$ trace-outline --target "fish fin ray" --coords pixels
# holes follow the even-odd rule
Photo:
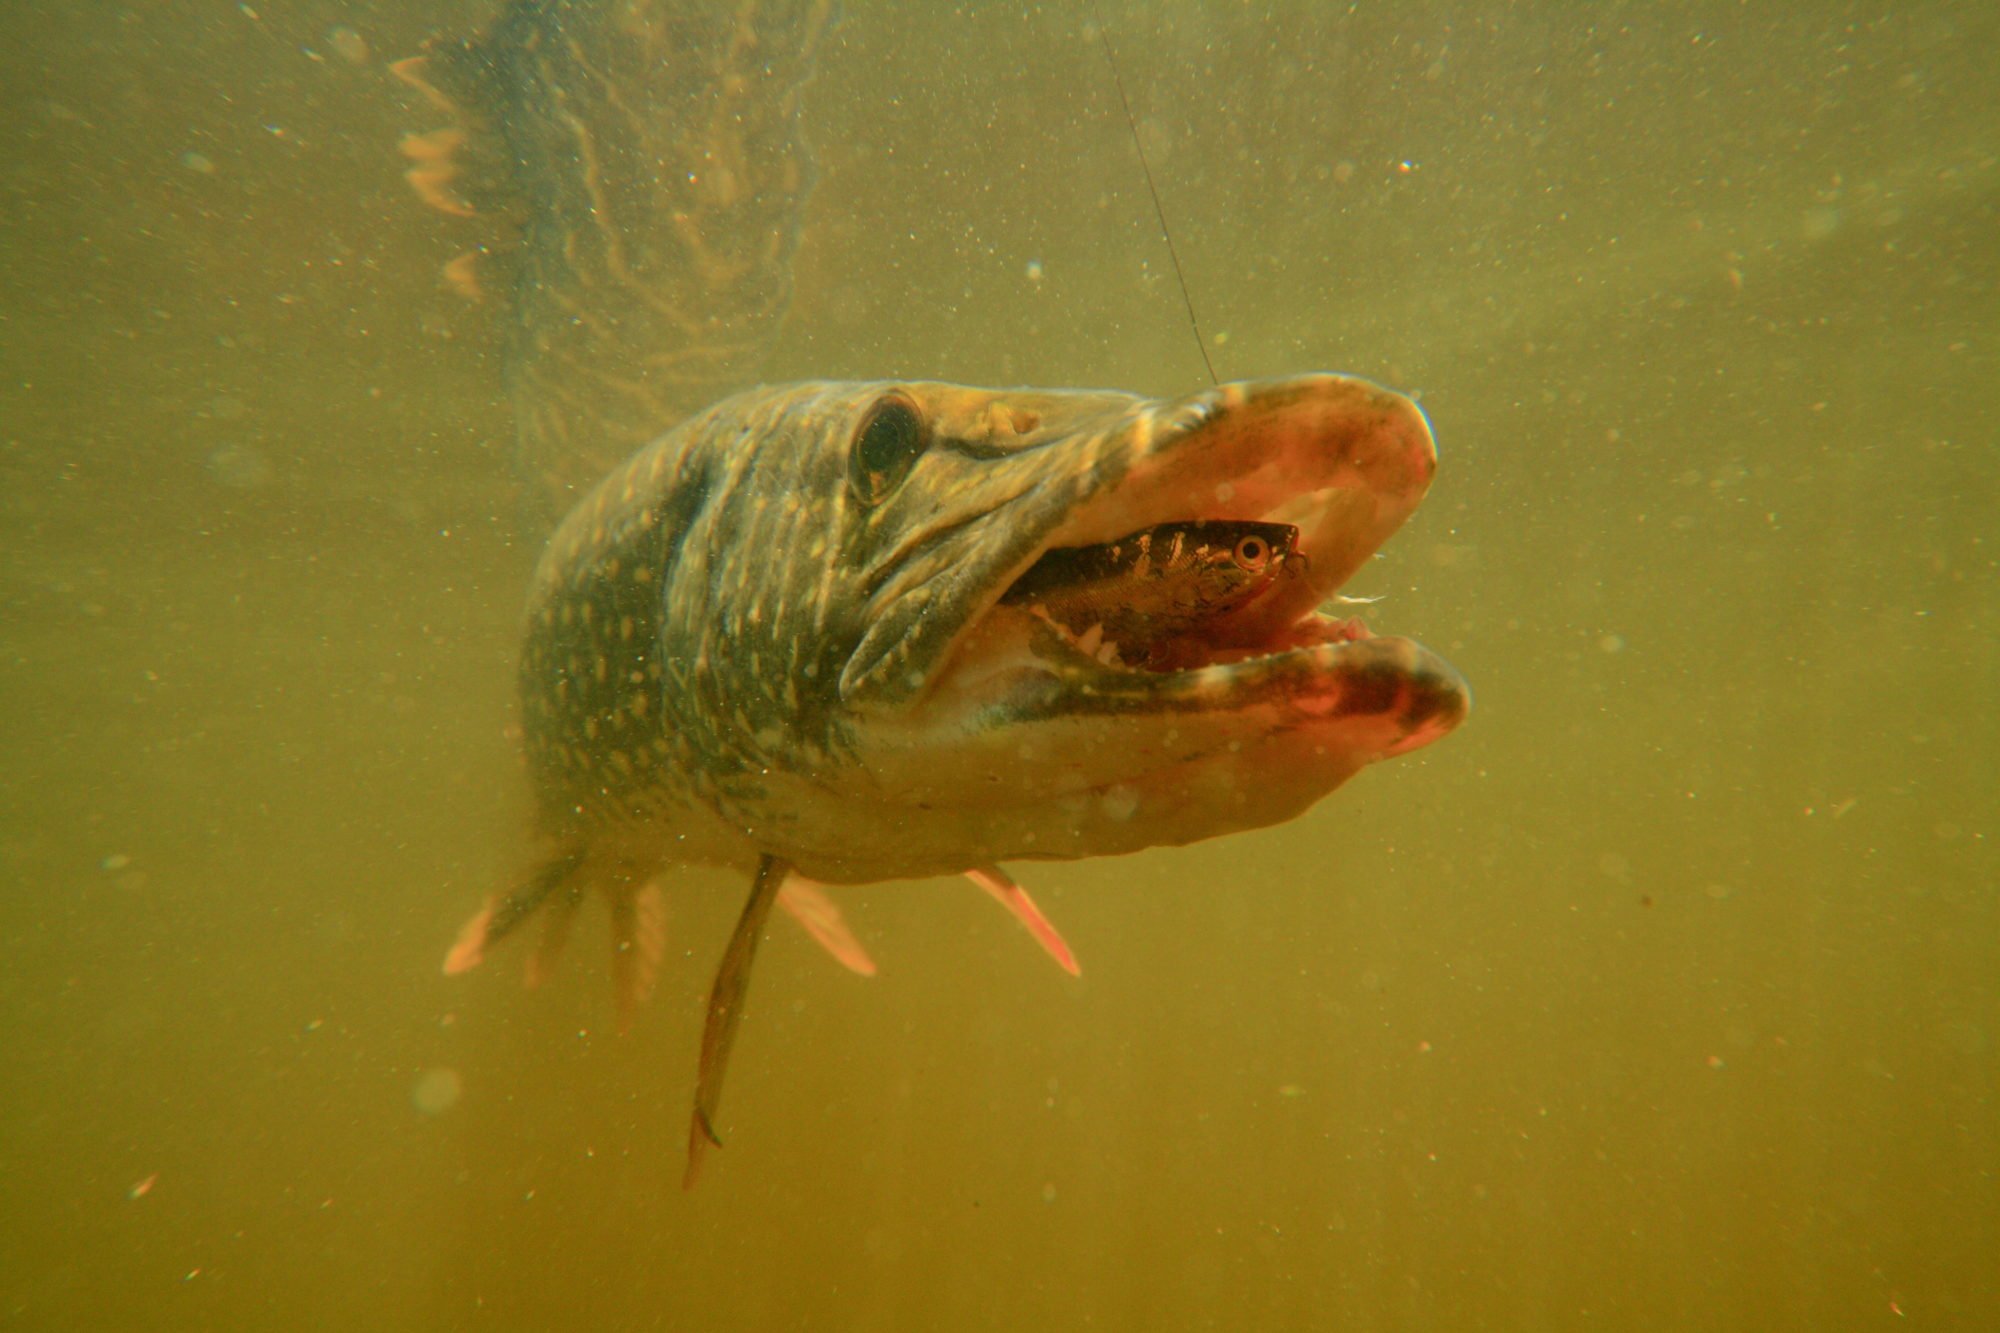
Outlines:
[[[1003,870],[996,866],[968,868],[964,876],[1004,906],[1030,933],[1047,954],[1071,976],[1080,976],[1080,967],[1072,951],[1057,929],[1040,910],[1028,893]]]
[[[539,988],[553,976],[556,964],[568,940],[577,911],[583,899],[579,886],[573,884],[555,896],[544,910],[541,937],[524,964],[524,985],[530,989]]]
[[[651,995],[658,978],[666,944],[666,913],[664,893],[657,879],[648,879],[635,890],[621,890],[615,895],[612,903],[614,992],[621,1034],[628,1030],[633,1016]]]
[[[806,878],[794,870],[787,874],[778,893],[778,901],[804,930],[841,965],[860,976],[875,976],[877,971],[875,962],[848,927],[838,907],[824,891],[821,883]]]
[[[581,851],[569,851],[545,860],[519,888],[504,896],[494,895],[460,930],[447,954],[443,967],[445,975],[458,975],[476,966],[483,960],[486,948],[502,939],[539,908],[553,891],[570,879],[586,858]]]
[[[491,931],[491,925],[498,902],[498,895],[491,895],[476,913],[462,925],[443,963],[442,970],[445,976],[456,976],[472,969],[482,962]]]

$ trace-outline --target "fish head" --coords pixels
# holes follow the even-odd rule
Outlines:
[[[719,744],[732,732],[741,779],[723,786],[728,816],[814,878],[848,882],[945,872],[1006,858],[1066,858],[1127,852],[1267,826],[1294,817],[1370,762],[1416,749],[1451,731],[1470,706],[1463,678],[1426,648],[1318,611],[1421,502],[1437,466],[1425,417],[1410,399],[1360,379],[1324,374],[1226,385],[1169,401],[1118,393],[980,389],[924,382],[814,386],[710,436],[737,449],[690,536],[668,601],[667,643],[707,645],[689,680]],[[1231,609],[1168,665],[1038,614],[1007,593],[1048,553],[1104,543],[1162,525],[1215,520],[1289,525],[1298,533],[1280,576],[1252,602]]]

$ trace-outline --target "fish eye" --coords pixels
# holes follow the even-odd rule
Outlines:
[[[1269,543],[1261,537],[1252,535],[1242,537],[1234,548],[1233,557],[1239,568],[1251,573],[1258,573],[1268,561],[1271,551]]]
[[[880,399],[867,412],[855,433],[849,449],[848,476],[850,488],[865,505],[880,504],[899,486],[929,444],[927,427],[916,405],[906,396],[895,392]]]

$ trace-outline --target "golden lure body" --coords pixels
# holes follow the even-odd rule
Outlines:
[[[1048,552],[1007,592],[1002,601],[1026,607],[1069,630],[1086,650],[1120,662],[1161,669],[1199,654],[1202,642],[1226,636],[1230,622],[1288,574],[1296,575],[1297,529],[1285,524],[1201,520],[1160,525],[1112,542]]]

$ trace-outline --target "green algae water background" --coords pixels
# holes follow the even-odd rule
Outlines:
[[[1419,637],[1466,672],[1477,702],[1465,728],[1269,832],[1110,861],[1015,866],[1082,958],[1073,981],[963,883],[883,884],[840,894],[882,974],[849,977],[780,920],[761,959],[719,1126],[728,1144],[692,1195],[678,1185],[703,995],[742,893],[734,877],[694,871],[674,881],[667,976],[629,1035],[615,1035],[600,917],[587,914],[556,981],[524,993],[516,950],[449,982],[437,966],[458,922],[518,865],[527,799],[508,726],[519,600],[537,549],[508,469],[501,316],[438,280],[467,237],[405,190],[395,140],[438,121],[385,64],[491,16],[489,5],[93,3],[0,11],[0,552],[0,1326],[28,1328],[1994,1328],[2000,1317],[2000,888],[1996,888],[2000,335],[2000,12],[1985,4],[1105,4],[1144,145],[1223,376],[1343,369],[1420,395],[1443,454],[1430,501],[1354,585],[1377,629]],[[821,169],[773,378],[907,376],[1182,392],[1204,378],[1088,8],[855,3],[826,37],[806,110]]]

